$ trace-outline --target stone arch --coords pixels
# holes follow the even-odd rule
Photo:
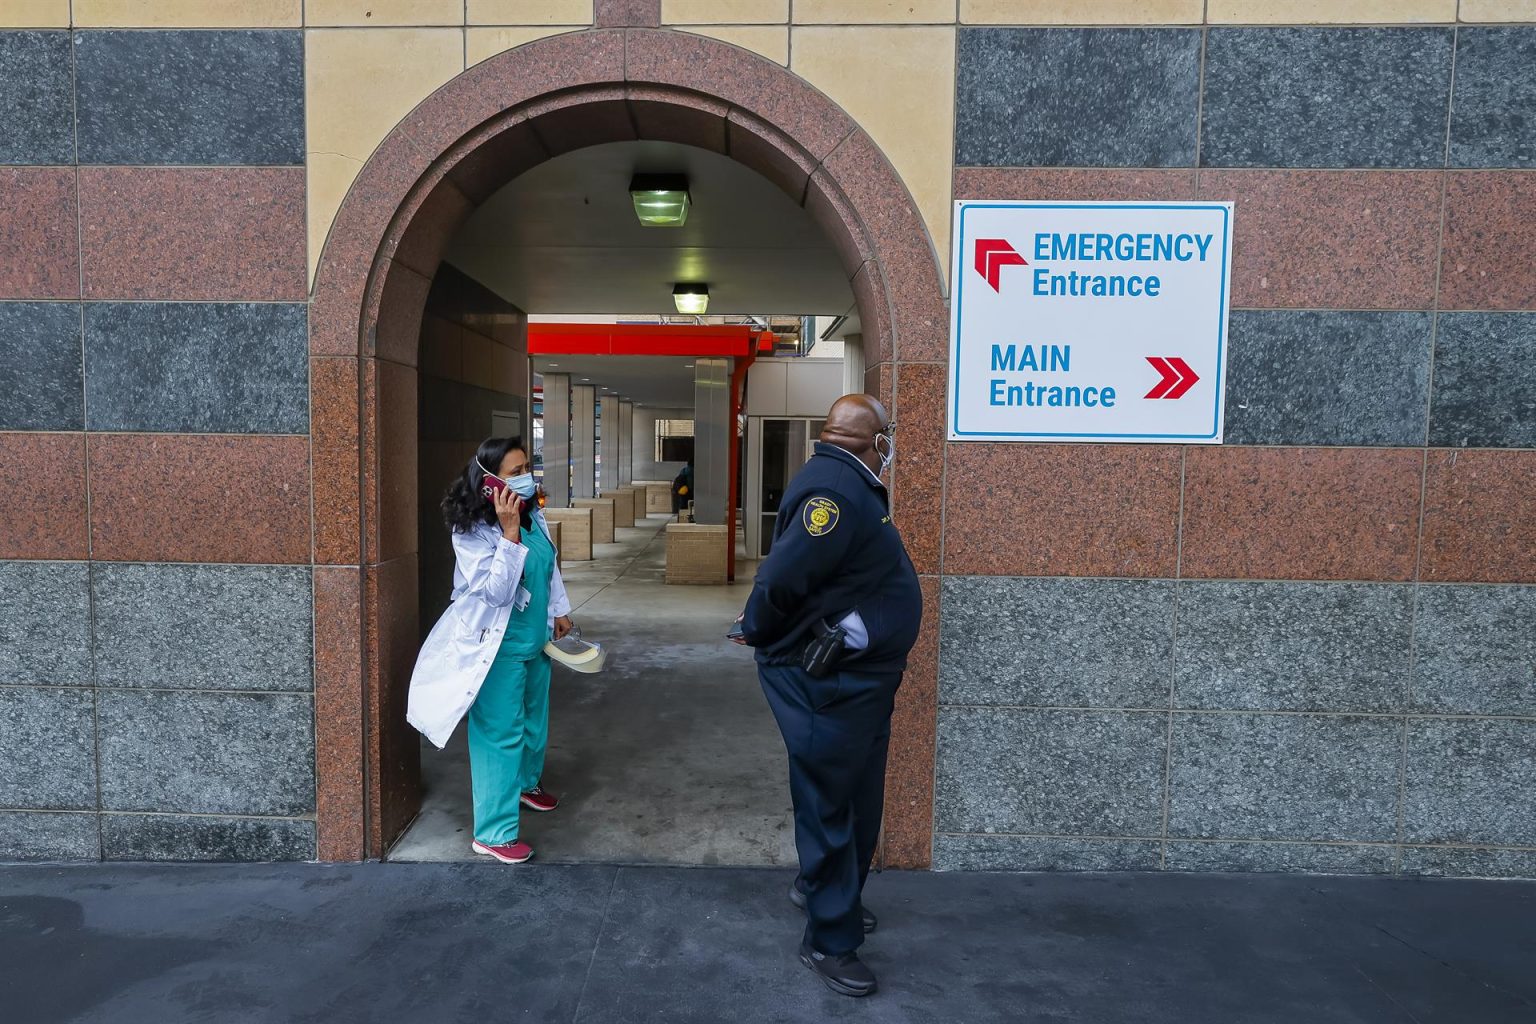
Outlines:
[[[414,505],[414,468],[397,449],[405,405],[414,409],[414,372],[426,292],[451,237],[476,206],[517,175],[552,156],[594,144],[637,139],[671,141],[721,152],[763,175],[805,207],[836,247],[864,323],[868,389],[901,413],[903,380],[924,422],[907,424],[892,493],[904,526],[937,531],[938,515],[931,496],[904,512],[903,492],[921,494],[942,460],[942,389],[948,315],[934,246],[903,182],[870,137],[835,103],[786,69],[748,51],[705,37],[661,29],[594,29],[541,39],[478,64],[439,88],[392,130],[360,171],[333,223],[320,258],[310,305],[315,570],[317,775],[320,859],[344,860],[381,855],[414,808],[402,695],[415,654],[414,575],[404,587],[416,539],[394,511]],[[897,714],[885,860],[895,866],[927,866],[930,846],[936,657],[918,657]],[[938,572],[936,531],[932,545],[913,546],[920,573]],[[930,604],[926,636],[936,636],[936,589],[925,585]]]

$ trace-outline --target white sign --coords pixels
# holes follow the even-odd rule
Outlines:
[[[1220,443],[1222,439],[1232,204],[1014,201],[960,201],[956,202],[950,349],[949,436],[950,440]]]

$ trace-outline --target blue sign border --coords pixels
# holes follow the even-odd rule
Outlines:
[[[1023,201],[1019,202],[961,202],[956,242],[960,251],[955,258],[960,280],[955,285],[955,314],[950,385],[952,394],[950,430],[951,437],[998,438],[1121,438],[1139,440],[1207,440],[1217,437],[1224,386],[1224,361],[1227,332],[1227,319],[1230,213],[1227,207],[1219,204],[1141,203],[1041,203]],[[965,215],[972,209],[1018,209],[1024,206],[1041,209],[1110,209],[1141,210],[1145,209],[1219,211],[1223,219],[1222,273],[1218,327],[1217,371],[1214,378],[1217,384],[1211,431],[1205,434],[1155,434],[965,431],[959,429],[959,402],[960,347],[962,342],[963,291],[967,275],[964,271]]]

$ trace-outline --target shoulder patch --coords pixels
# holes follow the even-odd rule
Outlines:
[[[827,498],[818,496],[808,500],[803,507],[802,518],[806,531],[813,537],[820,537],[832,531],[836,526],[840,517],[840,511],[836,503]]]

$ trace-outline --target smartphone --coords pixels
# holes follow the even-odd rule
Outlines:
[[[725,635],[727,639],[732,640],[743,638],[743,624],[738,622],[733,625],[731,630]]]
[[[497,491],[505,490],[507,485],[501,478],[489,474],[485,474],[482,483],[482,494],[486,499],[494,502]]]

